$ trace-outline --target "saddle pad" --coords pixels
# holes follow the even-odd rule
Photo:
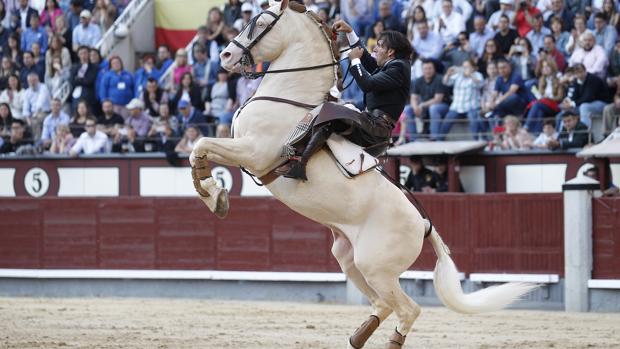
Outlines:
[[[376,167],[379,163],[378,159],[365,152],[361,146],[355,144],[341,136],[335,133],[334,133],[327,139],[327,144],[338,163],[352,176],[356,176]]]

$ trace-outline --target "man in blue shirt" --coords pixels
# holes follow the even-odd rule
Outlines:
[[[527,104],[527,99],[523,81],[517,72],[513,72],[510,63],[504,58],[500,58],[498,61],[498,68],[500,75],[497,77],[495,85],[495,98],[494,98],[492,115],[497,122],[497,118],[501,118],[509,114],[516,115],[522,114]]]
[[[434,32],[429,31],[428,25],[427,21],[417,22],[416,24],[419,34],[413,41],[413,46],[415,47],[416,51],[422,59],[438,59],[441,55],[443,51],[444,46],[444,42],[441,36]]]
[[[59,98],[53,98],[51,104],[51,113],[44,119],[43,124],[43,128],[41,136],[41,140],[43,144],[44,148],[48,148],[51,144],[55,137],[57,127],[62,124],[69,125],[70,121],[70,117],[62,110],[62,104]]]
[[[179,112],[178,119],[181,130],[180,129],[181,133],[184,133],[186,128],[190,125],[194,125],[198,127],[201,131],[204,136],[213,137],[215,136],[213,125],[207,125],[207,121],[204,115],[198,110],[191,106],[190,101],[183,99],[179,102],[178,107]]]
[[[73,51],[76,52],[80,46],[85,46],[90,48],[95,47],[97,43],[101,38],[101,32],[99,26],[91,23],[91,19],[92,15],[90,11],[84,9],[80,14],[80,25],[76,26],[73,31],[72,36]]]
[[[33,43],[39,43],[41,50],[41,54],[45,54],[48,44],[48,37],[45,29],[40,26],[40,19],[38,14],[35,13],[30,16],[30,27],[25,30],[22,35],[21,40],[21,51],[31,51]]]

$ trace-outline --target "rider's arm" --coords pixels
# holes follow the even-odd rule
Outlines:
[[[353,76],[361,90],[366,93],[373,91],[375,92],[391,90],[399,88],[406,83],[409,84],[407,77],[404,71],[404,67],[398,63],[392,63],[385,69],[373,75],[372,75],[360,64],[351,63],[355,65],[351,69],[351,75]]]
[[[361,64],[366,70],[371,72],[377,69],[378,67],[375,59],[374,59],[363,45],[361,41],[354,31],[350,31],[352,32],[346,33],[349,44],[351,48],[357,47],[361,47],[364,51],[363,56],[359,59],[353,59],[351,62],[352,67],[357,64]]]

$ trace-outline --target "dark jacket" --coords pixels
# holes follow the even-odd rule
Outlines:
[[[579,84],[576,80],[569,87],[567,95],[578,106],[584,103],[590,103],[594,101],[602,101],[607,102],[609,101],[608,88],[605,82],[597,76],[589,73],[587,73],[583,84]]]
[[[367,109],[371,111],[375,109],[379,109],[386,113],[396,122],[399,118],[410,97],[411,64],[408,60],[402,59],[395,59],[386,63],[383,67],[379,68],[375,59],[365,50],[361,60],[361,65],[352,66],[350,72],[353,77],[360,88],[364,93],[364,101]]]
[[[83,78],[78,78],[78,72],[82,64],[79,63],[74,65],[71,69],[71,81],[74,89],[78,86],[82,87],[81,95],[78,99],[85,99],[91,106],[96,104],[96,94],[95,90],[98,72],[98,67],[92,64],[88,64],[86,72]]]
[[[561,149],[577,148],[581,148],[587,144],[588,144],[589,138],[588,127],[584,124],[582,122],[578,122],[575,128],[572,132],[567,131],[565,127],[562,127],[558,140],[559,140]]]
[[[11,14],[10,27],[11,31],[16,31],[21,25],[20,11],[17,7]],[[29,6],[27,10],[26,23],[26,27],[29,28],[30,26],[30,22],[31,16],[34,14],[38,14],[36,10],[30,7]],[[24,29],[26,28],[21,28]]]

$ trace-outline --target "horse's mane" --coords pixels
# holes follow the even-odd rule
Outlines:
[[[290,1],[288,5],[289,8],[294,11],[300,13],[304,13],[307,11],[306,6],[296,1]]]

